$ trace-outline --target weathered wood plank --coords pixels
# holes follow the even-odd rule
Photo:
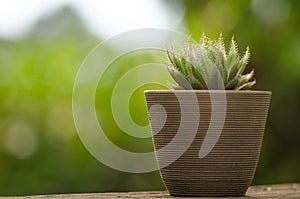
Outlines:
[[[104,193],[82,194],[68,194],[46,195],[31,196],[13,197],[0,197],[0,199],[97,199],[123,198],[138,199],[143,198],[148,199],[161,198],[159,199],[170,198],[175,198],[171,196],[165,191],[153,192],[136,192],[114,193]],[[237,197],[231,198],[227,197],[226,199],[249,199],[253,198],[258,199],[300,199],[300,184],[295,183],[293,184],[270,185],[260,186],[253,186],[249,188],[245,197]],[[216,199],[222,199],[221,197]],[[208,199],[213,199],[212,197]]]

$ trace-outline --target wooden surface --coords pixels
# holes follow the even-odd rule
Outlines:
[[[47,195],[30,196],[16,197],[0,197],[0,199],[14,199],[12,198],[21,199],[93,199],[100,198],[98,199],[125,198],[135,199],[144,198],[148,199],[153,198],[161,198],[159,199],[168,198],[174,198],[164,191],[163,192],[159,191],[155,192],[139,192],[117,193],[105,193],[83,194],[69,194]],[[283,184],[281,185],[259,186],[253,186],[249,188],[247,193],[245,197],[236,197],[231,199],[290,199],[300,199],[300,184]],[[225,199],[230,199],[228,197]],[[216,199],[221,199],[220,197]],[[184,197],[179,197],[182,198]],[[214,198],[209,198],[212,199]]]

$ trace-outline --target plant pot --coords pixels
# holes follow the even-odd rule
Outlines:
[[[176,196],[204,196],[208,197],[221,196],[241,196],[245,194],[252,181],[259,158],[271,96],[271,92],[265,91],[220,91],[188,90],[158,90],[156,91],[145,91],[145,94],[152,133],[156,157],[160,170],[161,176],[170,194]]]

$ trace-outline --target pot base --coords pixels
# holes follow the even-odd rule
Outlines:
[[[247,190],[244,186],[235,185],[227,186],[226,185],[216,186],[216,182],[208,182],[207,184],[204,182],[199,183],[197,182],[191,185],[191,183],[180,182],[176,181],[178,182],[170,182],[171,186],[169,184],[168,189],[170,195],[174,196],[178,196],[185,197],[183,196],[196,197],[226,197],[230,196],[234,197],[239,196],[244,196]]]

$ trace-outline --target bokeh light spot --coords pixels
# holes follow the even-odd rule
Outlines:
[[[7,153],[18,159],[24,159],[28,158],[33,155],[37,148],[37,139],[32,128],[25,122],[21,121],[23,122],[17,122],[12,124],[8,129],[5,134],[4,139],[4,147]]]

